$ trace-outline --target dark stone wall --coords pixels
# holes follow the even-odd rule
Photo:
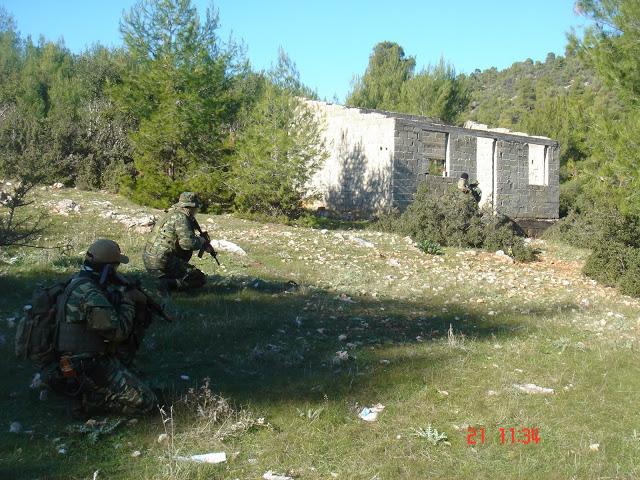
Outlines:
[[[547,138],[530,136],[504,129],[489,129],[484,126],[468,124],[469,128],[447,125],[437,119],[381,111],[353,108],[319,102],[311,102],[326,114],[331,150],[330,160],[316,180],[322,191],[324,205],[329,208],[362,216],[392,209],[403,210],[412,203],[420,183],[428,182],[431,188],[442,193],[450,185],[456,183],[462,172],[467,172],[472,181],[480,181],[484,200],[492,193],[497,211],[517,221],[527,221],[531,225],[545,225],[558,218],[559,198],[559,150],[557,142]],[[534,177],[536,182],[545,182],[545,185],[530,184],[529,146],[533,144],[545,146],[548,152],[548,175],[544,181],[541,174]],[[487,163],[487,170],[478,171],[478,153]],[[488,161],[492,152],[495,156],[496,172]],[[489,140],[483,144],[482,151],[478,152],[479,137]]]
[[[411,204],[420,182],[427,181],[432,188],[442,192],[448,184],[456,183],[462,172],[467,172],[473,181],[477,178],[477,140],[479,136],[496,139],[497,171],[495,175],[494,194],[497,200],[497,210],[515,220],[522,219],[557,219],[559,203],[559,155],[557,143],[552,140],[497,132],[418,122],[413,119],[408,120],[398,119],[396,123],[393,178],[393,206],[401,211]],[[548,185],[529,185],[529,143],[549,145],[549,166]],[[449,151],[449,169],[444,178],[439,167],[444,165],[447,147]]]
[[[548,185],[529,185],[529,144],[514,141],[498,140],[497,144],[498,166],[496,190],[498,201],[496,207],[500,212],[514,219],[557,219],[559,215],[559,160],[557,148],[551,148],[549,159],[549,166]]]
[[[412,203],[418,184],[428,175],[441,175],[446,156],[445,152],[446,144],[446,133],[426,129],[420,125],[408,124],[398,121],[396,125],[393,171],[393,195],[394,207],[403,209]]]

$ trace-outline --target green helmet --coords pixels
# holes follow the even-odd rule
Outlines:
[[[88,249],[86,253],[85,260],[86,263],[95,264],[101,264],[120,263],[125,264],[129,262],[129,258],[121,253],[119,245],[114,241],[106,239],[100,239],[93,243]]]

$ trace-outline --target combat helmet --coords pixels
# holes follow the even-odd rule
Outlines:
[[[199,207],[203,205],[199,202],[197,193],[191,192],[181,192],[178,203],[176,205],[180,207]]]
[[[93,243],[87,250],[85,258],[85,263],[94,264],[104,264],[117,263],[126,264],[129,262],[129,258],[121,253],[119,245],[114,241],[106,239],[100,239]]]

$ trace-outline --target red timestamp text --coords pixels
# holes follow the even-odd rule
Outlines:
[[[530,443],[538,444],[540,441],[539,432],[539,428],[499,428],[500,438],[501,444],[532,444]],[[485,444],[485,428],[470,428],[468,428],[467,444]]]

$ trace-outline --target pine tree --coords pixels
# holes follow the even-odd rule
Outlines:
[[[459,116],[467,107],[469,99],[464,76],[457,76],[453,66],[442,58],[436,66],[429,66],[418,74],[406,81],[402,86],[399,110],[406,113],[438,118],[448,122],[455,122]]]
[[[283,216],[294,218],[302,214],[304,202],[309,199],[307,184],[311,176],[326,156],[321,135],[321,126],[313,111],[300,95],[309,95],[309,89],[301,84],[295,65],[280,49],[277,65],[261,78],[261,93],[255,103],[245,110],[241,118],[241,131],[236,142],[233,166],[226,179],[235,196],[234,201],[237,209],[244,212],[257,213],[273,217]]]
[[[591,149],[589,161],[585,163],[585,170],[590,177],[589,188],[602,191],[604,195],[616,199],[621,210],[637,214],[640,210],[640,174],[639,170],[640,160],[640,34],[640,4],[634,0],[588,0],[578,2],[579,11],[594,23],[587,29],[583,38],[579,39],[575,34],[571,38],[571,42],[587,65],[594,67],[599,76],[617,95],[619,109],[608,108],[594,117],[590,134]]]
[[[203,175],[214,177],[198,184],[209,189],[198,193],[211,200],[220,194],[224,186],[212,175],[224,162],[225,142],[240,103],[233,86],[241,68],[238,62],[239,50],[233,45],[224,46],[215,33],[218,27],[218,13],[210,7],[203,23],[189,0],[142,0],[122,19],[121,28],[128,57],[123,81],[112,91],[114,100],[138,121],[138,128],[130,137],[135,148],[134,162],[139,175],[127,183],[127,191],[139,202],[157,206],[166,206],[174,202],[179,192]]]
[[[369,59],[369,64],[363,76],[354,78],[352,82],[352,90],[347,97],[345,105],[374,109],[397,111],[400,100],[402,85],[413,76],[416,62],[414,57],[405,57],[404,49],[396,43],[390,42],[381,42],[374,47],[373,52]]]

